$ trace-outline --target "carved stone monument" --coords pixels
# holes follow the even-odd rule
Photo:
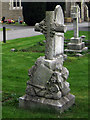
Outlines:
[[[89,48],[85,47],[85,43],[81,41],[84,39],[81,37],[79,37],[79,30],[78,23],[79,11],[78,13],[79,9],[78,6],[72,6],[71,11],[71,13],[73,20],[74,34],[74,38],[73,36],[70,40],[70,43],[67,44],[67,48],[69,48],[64,51],[68,51],[73,52],[80,53],[87,50]]]
[[[64,18],[63,14],[62,9],[59,5],[57,5],[54,11],[47,11],[46,14],[46,18],[42,21],[40,23],[36,23],[35,28],[36,31],[40,31],[41,32],[45,35],[46,41],[46,45],[45,56],[41,57],[38,58],[35,64],[29,71],[28,75],[30,76],[30,80],[27,83],[26,94],[22,97],[19,98],[19,105],[20,107],[29,108],[33,108],[38,109],[36,108],[48,109],[52,109],[57,110],[60,112],[62,112],[67,109],[74,104],[75,100],[75,96],[69,93],[70,92],[69,83],[66,81],[68,77],[69,73],[70,72],[66,69],[68,68],[63,67],[64,57],[64,33],[66,30],[66,28],[64,24]]]

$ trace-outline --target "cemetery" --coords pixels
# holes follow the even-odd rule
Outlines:
[[[89,55],[88,44],[90,44],[86,41],[90,39],[89,35],[90,31],[78,31],[78,7],[73,5],[72,11],[72,15],[74,27],[74,31],[67,31],[67,27],[64,23],[64,17],[62,9],[60,5],[57,5],[53,11],[46,11],[46,15],[44,19],[40,22],[35,24],[34,30],[43,33],[42,35],[34,36],[32,37],[22,38],[11,40],[6,43],[0,42],[0,45],[2,45],[2,102],[2,117],[5,118],[88,118],[88,59]],[[79,52],[82,56],[76,56]],[[69,39],[69,42],[66,40]]]

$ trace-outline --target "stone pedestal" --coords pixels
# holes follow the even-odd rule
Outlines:
[[[50,110],[56,111],[60,113],[61,113],[65,110],[71,107],[75,102],[75,96],[74,96],[70,94],[66,95],[68,96],[65,96],[58,100],[48,99],[39,97],[25,96],[19,98],[19,104],[20,102],[19,107],[21,107],[25,109],[29,108],[27,109],[32,109],[39,110],[37,109],[41,110],[39,109],[43,110],[47,110],[45,111],[49,110],[52,111]]]
[[[75,100],[75,96],[70,94],[70,92],[69,83],[65,80],[68,78],[69,72],[64,66],[63,68],[63,57],[61,54],[59,57],[55,58],[52,60],[48,60],[43,57],[38,58],[35,64],[29,71],[28,75],[30,76],[30,80],[27,83],[26,93],[25,96],[19,98],[19,106],[22,108],[41,109],[52,109],[56,110],[61,113],[62,112],[67,109],[74,104]]]
[[[69,52],[73,52],[80,53],[84,51],[87,51],[88,49],[89,48],[85,47],[85,43],[83,42],[82,41],[83,38],[79,37],[80,38],[76,38],[72,37],[70,40],[70,43],[67,44],[67,48],[69,48],[64,51]]]

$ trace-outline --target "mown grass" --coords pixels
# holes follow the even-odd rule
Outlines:
[[[10,28],[6,28],[6,31],[11,30]],[[0,31],[3,31],[3,28],[0,28]]]
[[[20,24],[17,22],[9,24],[7,22],[5,23],[0,23],[0,24],[5,25],[6,24],[7,25],[20,26],[27,26],[27,24],[23,22],[24,23]]]
[[[64,62],[64,66],[68,69],[70,73],[69,77],[67,81],[70,83],[71,93],[75,95],[75,105],[70,108],[70,109],[66,111],[62,114],[56,113],[55,111],[35,110],[28,110],[20,109],[18,105],[18,99],[19,97],[24,95],[25,94],[26,84],[27,80],[29,80],[28,73],[28,69],[30,69],[34,64],[37,58],[41,56],[44,56],[45,44],[43,41],[45,39],[43,35],[38,35],[40,36],[33,36],[35,37],[17,39],[9,41],[8,40],[6,44],[2,43],[3,48],[2,53],[2,86],[3,90],[2,88],[3,99],[2,97],[3,104],[3,108],[2,112],[3,118],[88,118],[88,54],[80,58],[81,57],[71,57],[69,56],[67,60]],[[16,49],[16,52],[12,52],[11,49],[14,48]]]

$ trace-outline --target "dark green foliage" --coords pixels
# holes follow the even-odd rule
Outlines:
[[[23,4],[23,14],[25,23],[29,25],[35,25],[36,22],[40,22],[43,18],[44,19],[45,16],[46,4],[45,2],[23,2],[22,6]]]
[[[23,8],[23,12],[24,20],[27,25],[35,25],[35,23],[39,22],[45,18],[45,11],[53,11],[54,10],[56,5],[61,5],[63,10],[65,9],[65,3],[61,2],[46,2],[48,3],[44,2],[23,2],[22,4]]]

